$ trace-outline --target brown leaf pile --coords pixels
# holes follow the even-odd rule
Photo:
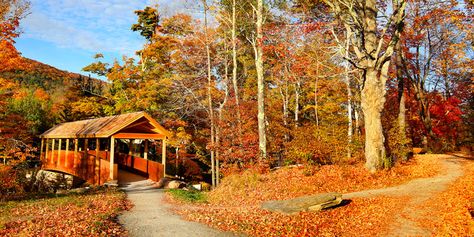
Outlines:
[[[420,220],[415,220],[423,227],[432,230],[438,236],[474,236],[474,216],[471,216],[470,210],[474,212],[471,202],[474,200],[474,161],[470,160],[471,161],[463,161],[463,165],[464,175],[456,180],[448,189],[448,190],[437,195],[421,205],[422,210],[427,210],[430,215],[438,218],[425,217]]]
[[[176,211],[187,219],[193,221],[201,222],[215,228],[223,230],[248,234],[250,236],[375,236],[388,230],[388,223],[393,222],[393,217],[407,199],[403,198],[375,197],[377,198],[356,198],[350,203],[341,207],[320,212],[304,212],[294,215],[287,215],[266,211],[253,206],[230,207],[210,205],[201,205],[196,207],[182,206]]]
[[[319,167],[314,167],[309,171],[313,174],[308,176],[308,167],[283,168],[276,171],[265,174],[260,174],[250,171],[230,176],[225,178],[219,188],[210,193],[209,198],[210,203],[222,205],[260,205],[261,202],[269,200],[280,200],[318,193],[331,192],[335,192],[346,193],[368,189],[380,188],[402,184],[412,179],[435,176],[441,168],[439,160],[434,156],[420,156],[404,164],[399,164],[390,170],[380,171],[374,174],[369,173],[362,164],[341,166],[339,165],[327,165]]]
[[[0,236],[125,236],[126,232],[121,225],[116,222],[116,217],[119,212],[130,208],[131,204],[125,199],[125,194],[114,190],[96,190],[83,194],[71,194],[61,197],[56,197],[33,200],[4,202],[0,204]]]
[[[382,171],[375,174],[368,173],[362,165],[346,166],[331,165],[315,168],[312,175],[308,175],[308,169],[304,167],[285,168],[266,174],[260,174],[253,172],[247,172],[225,178],[219,188],[208,194],[208,204],[180,204],[176,211],[189,220],[201,222],[222,230],[245,233],[252,236],[376,236],[386,232],[399,211],[409,199],[409,197],[399,198],[381,196],[373,198],[356,198],[344,206],[316,213],[307,212],[294,215],[286,215],[275,213],[260,209],[260,205],[263,201],[292,198],[304,195],[327,192],[340,192],[344,193],[366,189],[390,186],[400,184],[415,178],[427,177],[436,175],[440,169],[441,165],[435,157],[427,156],[421,156],[407,164],[399,165],[388,171]]]

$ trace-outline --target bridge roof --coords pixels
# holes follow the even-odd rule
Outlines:
[[[162,139],[168,137],[170,133],[155,120],[145,112],[134,112],[136,113],[131,113],[113,116],[77,121],[58,124],[39,136],[42,138],[107,138],[113,136],[119,138],[123,138]]]

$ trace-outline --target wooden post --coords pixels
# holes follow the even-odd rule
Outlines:
[[[45,159],[44,163],[48,163],[48,158],[49,144],[49,139],[46,139],[46,146],[45,155]]]
[[[76,173],[77,164],[78,162],[77,163],[78,151],[78,139],[76,139],[78,138],[74,139],[74,160],[73,164],[74,172]]]
[[[166,175],[166,139],[163,139],[162,142],[162,157],[163,173],[163,177],[167,176]]]
[[[148,160],[146,159],[148,159],[148,139],[145,139],[144,142],[144,159]]]
[[[60,165],[61,155],[61,147],[62,139],[59,139],[58,142],[58,154],[56,164],[56,166],[59,166]]]
[[[100,167],[99,169],[100,162],[99,164],[100,159],[99,155],[100,149],[100,142],[99,138],[96,138],[96,154],[94,162],[94,171],[95,177],[94,182],[95,180],[96,184],[100,184]]]
[[[45,158],[43,157],[44,153],[43,154],[44,144],[44,140],[42,137],[41,141],[40,152],[40,160],[43,161],[44,161]]]
[[[129,142],[129,153],[127,154],[132,155],[132,147],[134,139],[130,139]]]
[[[55,144],[55,140],[53,137],[52,142],[51,157],[51,163],[54,164],[55,164],[54,159],[54,152]]]
[[[68,165],[68,161],[69,145],[69,139],[66,139],[66,144],[65,159],[65,167],[67,168],[69,164]]]
[[[110,158],[109,163],[110,161],[110,167],[109,180],[114,180],[114,161],[115,143],[115,138],[113,137],[111,137],[110,154]]]
[[[85,180],[88,180],[89,177],[87,176],[89,175],[88,172],[89,168],[88,167],[89,164],[88,159],[88,139],[84,139],[83,157],[81,161],[81,168],[80,168],[83,173],[84,176],[83,177],[88,177]]]

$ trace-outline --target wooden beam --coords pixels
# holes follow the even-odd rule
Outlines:
[[[114,138],[121,139],[162,139],[166,138],[166,136],[162,134],[155,134],[137,133],[119,133],[114,135]]]
[[[134,128],[132,127],[140,126],[140,125],[148,123],[148,121],[144,121],[134,124],[132,124],[122,129]]]
[[[45,157],[45,161],[43,162],[48,163],[48,159],[49,145],[49,139],[46,139],[46,146]]]
[[[41,139],[40,154],[40,160],[43,161],[46,159],[43,157],[44,153],[43,154],[44,144],[44,139]]]
[[[88,175],[88,139],[84,139],[83,156],[81,160],[81,168],[80,166],[81,172],[84,172],[83,175],[86,176]]]
[[[146,138],[144,141],[144,155],[143,155],[146,160],[148,159],[148,141]]]
[[[114,180],[114,161],[115,143],[115,138],[113,137],[111,137],[110,154],[110,160],[109,158],[110,165],[109,170],[110,168],[109,179],[110,180]]]
[[[59,139],[58,142],[58,154],[56,164],[56,166],[59,166],[60,165],[61,155],[61,147],[62,139]]]
[[[55,164],[54,159],[54,153],[55,143],[55,139],[52,139],[52,143],[51,156],[51,164]]]
[[[76,173],[76,170],[75,170],[77,167],[78,150],[78,139],[74,139],[74,147],[75,145],[74,152],[74,158],[73,167]]]
[[[65,159],[65,167],[68,167],[69,164],[68,163],[69,145],[69,139],[66,139],[66,144]]]
[[[132,155],[132,147],[134,139],[130,139],[129,142],[128,147],[129,145],[129,150],[128,154],[131,155]]]
[[[163,139],[162,142],[162,157],[163,173],[163,177],[167,176],[166,175],[166,139]]]
[[[99,169],[100,161],[99,153],[100,151],[100,139],[98,138],[96,138],[96,153],[94,165],[94,173],[95,178],[94,180],[96,184],[100,184],[100,167]]]

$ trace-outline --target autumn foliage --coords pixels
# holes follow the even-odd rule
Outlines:
[[[260,205],[263,201],[272,200],[282,200],[305,195],[328,192],[337,192],[346,193],[363,190],[398,185],[412,179],[436,176],[442,167],[436,157],[427,156],[415,159],[405,164],[396,166],[389,171],[382,171],[372,175],[367,173],[362,165],[351,165],[297,166],[290,168],[282,168],[266,174],[248,171],[226,177],[220,187],[209,193],[207,199],[209,204],[196,204],[192,206],[177,207],[176,211],[182,214],[188,219],[205,223],[216,228],[228,231],[241,232],[254,236],[313,236],[317,235],[328,236],[350,236],[356,233],[360,235],[379,235],[390,229],[391,218],[395,218],[399,208],[404,206],[409,197],[391,197],[357,198],[351,200],[347,205],[318,213],[307,213],[303,212],[296,215],[284,215],[270,212],[260,209]]]
[[[5,236],[48,236],[52,235],[59,236],[126,236],[126,232],[120,224],[116,223],[115,219],[121,211],[129,209],[131,205],[125,199],[125,195],[121,192],[113,190],[102,190],[91,190],[83,194],[71,194],[40,198],[29,201],[18,201],[4,202],[0,203],[0,235]]]

